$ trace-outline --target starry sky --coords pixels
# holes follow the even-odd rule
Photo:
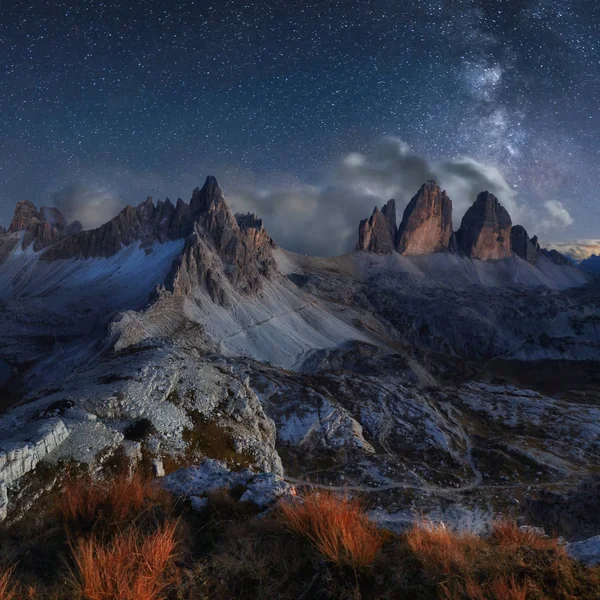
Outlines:
[[[401,211],[425,175],[438,178],[454,200],[458,221],[480,185],[495,191],[517,221],[545,240],[559,243],[600,238],[600,4],[593,0],[380,0],[288,1],[186,0],[129,2],[106,0],[8,0],[0,8],[0,222],[7,226],[15,203],[24,197],[40,205],[56,205],[91,228],[115,214],[121,205],[139,203],[147,196],[187,199],[208,173],[217,175],[235,208],[258,211],[280,244],[302,252],[334,253],[348,249],[355,240],[357,221],[394,194]]]

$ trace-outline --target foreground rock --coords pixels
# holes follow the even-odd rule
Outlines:
[[[419,191],[411,200],[405,210],[398,232],[397,250],[402,254],[409,255],[427,254],[445,251],[449,249],[453,232],[452,227],[452,202],[444,190],[443,192],[435,181],[429,181],[421,187]]]
[[[274,473],[261,473],[257,474],[248,469],[244,469],[240,471],[232,471],[222,462],[208,458],[202,464],[179,470],[167,476],[162,480],[162,484],[165,489],[179,497],[188,498],[195,509],[202,509],[207,503],[206,496],[211,493],[220,489],[245,488],[239,499],[242,502],[249,502],[257,506],[260,510],[264,510],[282,498],[296,496],[295,488],[284,481],[281,476]]]
[[[484,260],[508,258],[511,254],[511,236],[512,222],[509,214],[494,195],[486,191],[479,194],[476,201],[467,211],[462,219],[461,226],[457,234],[457,240],[460,248],[468,257]]]
[[[376,206],[371,217],[360,222],[359,229],[359,239],[356,250],[385,254],[391,253],[395,248],[395,242],[397,233],[396,220],[396,211],[395,200],[391,199],[384,206],[381,211]]]
[[[586,566],[591,567],[600,564],[600,534],[589,539],[578,542],[571,543],[566,545],[567,552],[571,557],[584,563]]]

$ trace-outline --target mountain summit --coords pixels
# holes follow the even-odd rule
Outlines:
[[[443,192],[435,181],[431,180],[424,184],[406,207],[398,233],[397,249],[401,254],[410,255],[435,253],[448,250],[453,233],[452,226],[452,202],[444,190]]]
[[[468,257],[483,260],[508,258],[511,254],[511,232],[512,224],[510,216],[495,196],[487,191],[479,193],[474,204],[468,209],[463,217],[460,228],[457,233],[457,240],[461,249]]]

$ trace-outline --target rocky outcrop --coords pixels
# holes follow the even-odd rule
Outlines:
[[[27,229],[33,219],[38,219],[38,213],[37,208],[31,201],[23,200],[17,203],[15,209],[13,218],[8,229],[8,233],[13,233]]]
[[[539,257],[539,245],[537,242],[537,237],[530,239],[525,229],[520,225],[514,225],[511,230],[511,248],[514,253],[531,264],[535,264]]]
[[[395,200],[391,198],[383,207],[380,212],[379,207],[375,207],[373,213],[369,219],[362,220],[359,225],[359,239],[356,248],[357,250],[384,254],[393,252],[395,248],[395,241],[397,233]]]
[[[37,464],[66,440],[70,434],[61,418],[53,418],[42,422],[34,431],[27,435],[28,439],[15,441],[7,440],[0,442],[0,480],[9,486],[27,473],[33,470]]]
[[[244,490],[239,501],[253,503],[261,510],[265,510],[281,499],[296,496],[295,488],[283,480],[280,473],[255,473],[249,469],[231,471],[223,462],[209,458],[204,460],[201,464],[179,470],[167,476],[162,480],[162,484],[165,489],[179,497],[189,498],[192,505],[196,510],[202,510],[209,502],[207,495],[218,490],[235,488]]]
[[[576,488],[564,493],[548,489],[541,489],[535,497],[527,500],[524,507],[526,516],[536,525],[541,525],[547,530],[566,537],[572,540],[582,540],[596,534],[600,529],[600,476],[591,476],[581,481]]]
[[[402,254],[409,255],[425,254],[445,251],[449,249],[450,244],[453,233],[452,226],[452,203],[446,192],[441,190],[435,181],[431,180],[424,184],[406,207],[398,232],[397,250]]]
[[[511,234],[512,224],[510,216],[495,196],[487,191],[479,194],[474,204],[468,209],[463,218],[457,236],[458,246],[469,257],[483,260],[502,259],[511,256]]]

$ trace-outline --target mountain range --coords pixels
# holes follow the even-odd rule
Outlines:
[[[71,460],[99,470],[117,455],[152,463],[158,476],[211,457],[232,472],[242,467],[283,477],[296,486],[315,484],[371,493],[385,522],[404,523],[418,511],[440,514],[448,519],[485,518],[507,510],[542,525],[549,520],[576,539],[594,533],[595,517],[574,524],[571,488],[593,476],[600,453],[600,417],[597,364],[600,357],[600,300],[598,279],[555,250],[546,250],[511,218],[496,196],[483,190],[453,232],[451,199],[433,180],[425,183],[408,204],[398,225],[394,199],[359,224],[356,251],[328,259],[295,254],[278,247],[257,215],[233,213],[215,177],[208,177],[187,203],[147,199],[136,207],[128,206],[103,226],[85,232],[79,222],[69,223],[58,210],[20,201],[8,230],[0,232],[0,515],[16,515],[49,486],[37,476],[39,463],[58,467]],[[543,489],[564,491],[564,514],[548,509]],[[202,431],[220,432],[221,446],[206,443]]]

